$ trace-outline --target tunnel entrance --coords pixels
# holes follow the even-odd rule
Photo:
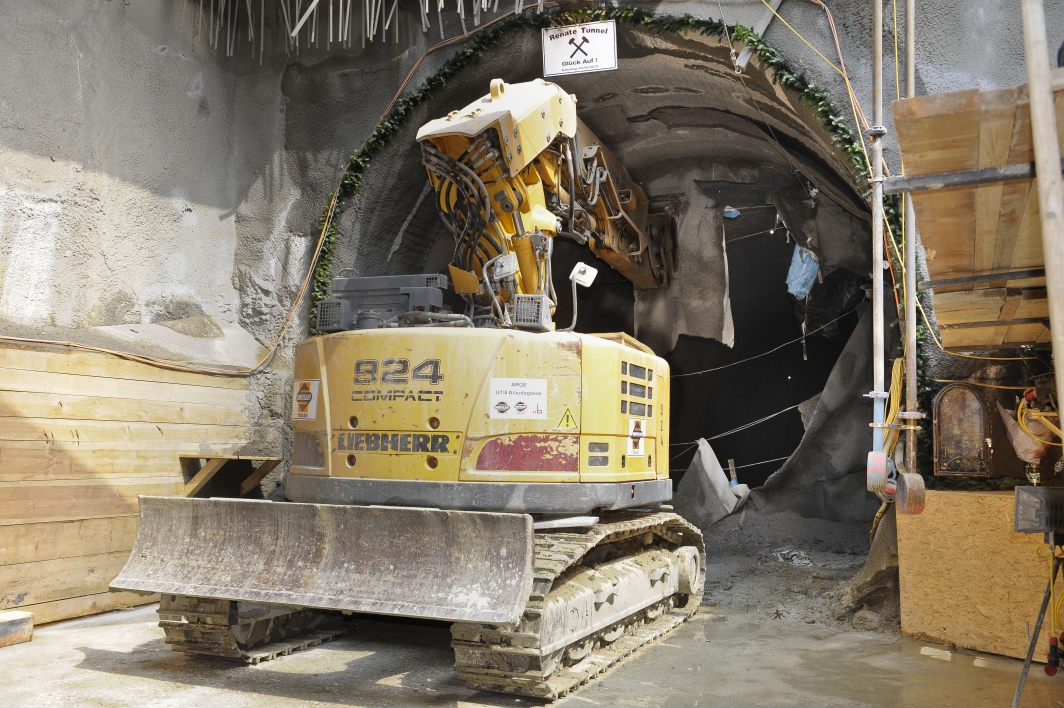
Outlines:
[[[672,370],[672,474],[678,482],[694,453],[693,441],[706,436],[723,464],[734,458],[742,482],[760,486],[808,436],[798,406],[823,391],[860,318],[870,260],[870,219],[848,162],[812,110],[753,65],[737,77],[726,45],[715,37],[667,35],[623,23],[618,25],[620,68],[615,71],[558,78],[556,82],[578,98],[578,114],[646,190],[652,209],[673,209],[678,217],[678,276],[667,290],[638,290],[600,260],[601,275],[594,287],[580,292],[578,332],[626,331],[669,360]],[[483,96],[492,77],[515,83],[539,78],[539,33],[516,30],[416,108],[367,169],[363,186],[341,217],[333,274],[375,275],[446,271],[454,242],[439,221],[414,137],[419,126]],[[554,258],[560,304],[554,320],[567,324],[572,312],[565,278],[575,260],[595,261],[589,249],[558,240]],[[816,257],[820,272],[806,299],[788,294],[787,277],[797,246]],[[300,68],[299,78],[284,81],[292,103],[318,94],[336,67]],[[861,470],[864,438],[832,441],[855,449],[833,459],[839,475]],[[712,438],[781,411],[750,429]],[[807,418],[816,405],[802,406]],[[857,347],[870,352],[870,341]]]

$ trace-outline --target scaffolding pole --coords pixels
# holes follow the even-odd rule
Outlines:
[[[903,196],[904,208],[904,292],[905,358],[905,405],[906,415],[902,419],[913,427],[917,418],[924,417],[918,412],[917,375],[917,337],[916,236],[915,214],[911,194],[907,193]],[[915,0],[905,0],[905,94],[907,98],[915,98]],[[911,427],[906,430],[905,471],[909,473],[917,473],[917,430]]]
[[[869,396],[874,402],[873,425],[873,452],[882,452],[884,448],[884,411],[887,394],[884,389],[884,371],[885,367],[883,293],[884,247],[883,170],[883,150],[882,139],[885,133],[883,126],[883,56],[882,47],[883,25],[883,0],[873,0],[873,125],[867,130],[872,143],[873,193],[872,204],[872,238],[873,358],[873,389]]]
[[[1064,248],[1064,184],[1061,177],[1059,144],[1053,91],[1051,87],[1044,10],[1042,0],[1021,0],[1028,82],[1028,90],[1037,183],[1053,352],[1064,352]],[[1064,400],[1064,377],[1057,376],[1057,400]]]

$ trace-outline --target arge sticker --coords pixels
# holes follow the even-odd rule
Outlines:
[[[527,378],[491,378],[488,401],[489,407],[489,417],[493,419],[547,419],[547,380]]]
[[[317,408],[320,380],[295,380],[294,385],[293,410],[293,419],[302,420],[315,420]]]
[[[627,446],[627,457],[641,457],[645,456],[646,439],[642,437],[629,437]]]

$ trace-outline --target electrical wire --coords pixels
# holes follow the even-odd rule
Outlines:
[[[769,355],[791,344],[797,343],[823,329],[840,320],[855,311],[850,310],[819,327],[808,332],[804,335],[784,343],[768,351],[734,362],[717,367],[698,371],[681,374],[672,374],[671,379],[680,378],[702,374],[720,370],[734,366]]]
[[[249,368],[222,368],[181,363],[177,361],[135,354],[76,342],[17,337],[0,335],[0,341],[63,347],[100,353],[168,370],[236,378],[245,378],[259,373],[273,358],[279,345],[303,299],[311,281],[335,212],[345,170],[341,175],[341,180],[332,194],[320,234],[306,276],[284,319],[255,365]],[[356,150],[356,155],[364,148],[377,129],[385,120],[423,61],[432,53],[447,46],[467,40],[468,36],[458,35],[440,42],[426,50],[414,64],[372,129]],[[476,28],[474,32],[482,31],[516,13],[514,9]],[[539,6],[538,1],[521,5],[521,10]],[[556,7],[557,2],[547,1],[542,6]]]
[[[796,404],[759,419],[718,434],[710,437],[701,438],[707,441],[715,440],[753,427],[792,410],[796,409],[802,404]],[[699,441],[695,440],[682,443],[670,443],[670,446],[697,445]]]
[[[791,457],[789,456],[780,457],[762,461],[734,466],[736,470],[749,467],[787,460]],[[694,444],[670,459],[670,462],[681,456],[694,447],[697,446],[697,443]]]

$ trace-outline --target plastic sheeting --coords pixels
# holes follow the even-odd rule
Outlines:
[[[804,299],[809,293],[816,281],[820,266],[816,257],[812,252],[796,243],[786,281],[789,293],[799,299]]]
[[[700,528],[707,528],[741,508],[745,503],[751,491],[744,483],[729,487],[729,478],[723,470],[710,445],[705,439],[699,439],[697,451],[673,498],[672,503],[677,513]]]
[[[1005,426],[1008,438],[1017,456],[1023,461],[1030,464],[1038,464],[1047,453],[1047,446],[1026,433],[1021,427],[1015,417],[998,402],[996,404],[1000,416]],[[1049,432],[1040,421],[1029,421],[1028,426],[1035,434],[1044,434]]]

